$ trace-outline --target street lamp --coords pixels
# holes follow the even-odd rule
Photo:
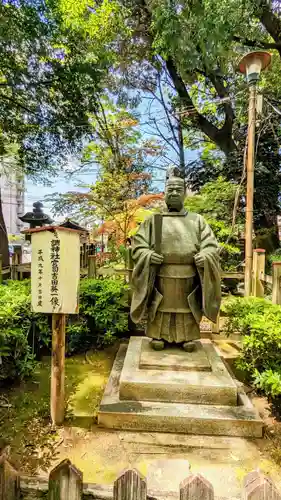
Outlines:
[[[257,84],[261,71],[265,69],[270,64],[271,58],[271,54],[263,51],[255,51],[247,54],[242,58],[239,64],[239,71],[246,75],[249,86],[249,99],[248,122],[248,131],[247,164],[247,184],[246,207],[245,249],[245,296],[251,296],[252,273],[253,253],[253,244],[252,240],[253,228],[253,206],[254,184],[255,145],[256,112]]]

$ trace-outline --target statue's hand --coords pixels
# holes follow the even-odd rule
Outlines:
[[[204,265],[204,256],[202,254],[198,253],[199,254],[196,254],[194,258],[195,262],[195,263],[198,267],[202,267],[203,269]]]
[[[159,254],[158,254],[155,252],[154,251],[151,255],[151,264],[159,265],[162,264],[163,260],[163,256]]]

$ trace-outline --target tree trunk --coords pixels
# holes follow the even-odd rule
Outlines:
[[[281,21],[279,17],[275,14],[273,9],[270,4],[267,0],[261,0],[261,11],[259,15],[259,18],[264,27],[274,40],[276,44],[280,44],[281,40]],[[280,45],[276,47],[281,57],[281,50]]]
[[[9,256],[8,239],[6,227],[3,214],[2,205],[1,192],[1,188],[0,191],[0,253],[2,256],[2,263],[3,267],[9,266]]]

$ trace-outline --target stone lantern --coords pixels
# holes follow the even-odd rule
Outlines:
[[[27,212],[26,214],[19,218],[22,222],[30,224],[29,225],[30,229],[34,229],[34,228],[52,224],[52,220],[48,215],[43,212],[43,205],[40,201],[33,203],[33,211],[31,212]],[[30,235],[26,233],[26,240],[30,242]]]

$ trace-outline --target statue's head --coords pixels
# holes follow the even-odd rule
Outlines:
[[[181,177],[178,169],[170,169],[167,173],[165,195],[165,200],[167,207],[169,211],[179,211],[183,208],[184,204],[185,194],[185,183],[183,178]]]

